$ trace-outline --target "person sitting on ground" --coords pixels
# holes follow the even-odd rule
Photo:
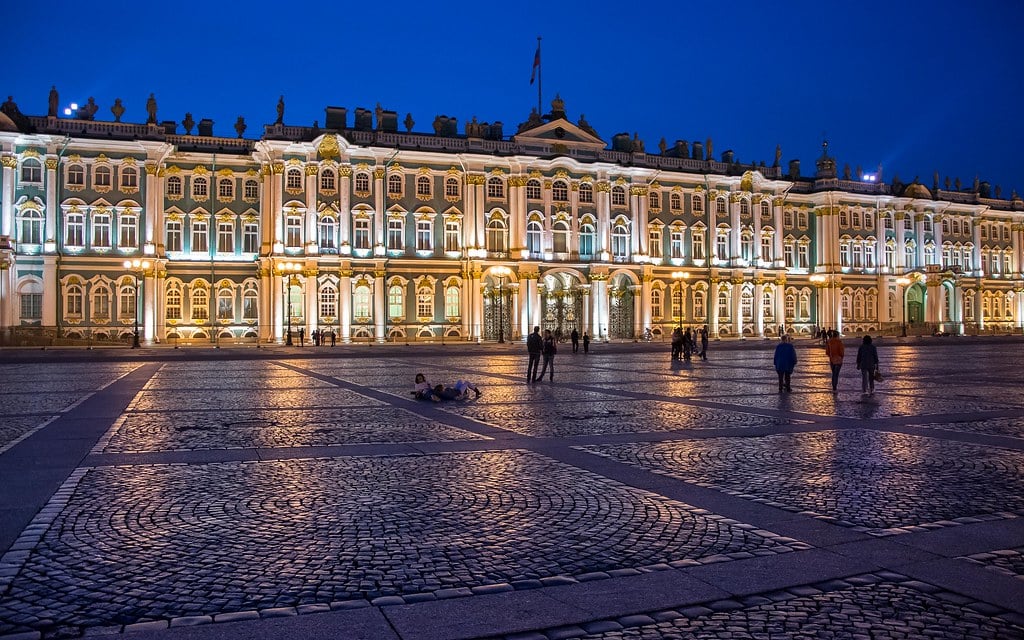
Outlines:
[[[451,388],[441,384],[436,385],[433,389],[433,394],[441,400],[464,400],[469,398],[470,391],[474,392],[476,398],[480,397],[481,392],[476,385],[468,381],[459,379]]]
[[[415,384],[413,392],[412,392],[417,400],[424,400],[438,402],[442,399],[436,394],[433,386],[426,380],[425,375],[421,373],[417,373],[415,377]]]

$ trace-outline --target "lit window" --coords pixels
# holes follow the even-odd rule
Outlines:
[[[417,251],[432,251],[433,247],[432,242],[432,225],[430,221],[421,220],[416,223],[416,247]]]
[[[259,233],[258,224],[255,222],[246,222],[243,226],[243,252],[248,253],[256,253],[259,249]]]
[[[503,180],[497,177],[492,177],[487,180],[487,198],[502,199],[505,197],[505,188]]]
[[[224,178],[218,181],[218,198],[225,200],[230,200],[234,199],[234,181],[229,178]]]
[[[593,203],[593,186],[589,183],[581,183],[579,189],[579,202],[588,204]]]
[[[387,245],[387,250],[400,251],[404,249],[404,221],[400,218],[388,218]]]
[[[207,320],[209,317],[209,297],[206,289],[202,288],[195,288],[192,293],[191,300],[191,318],[194,320]]]
[[[567,182],[560,180],[556,180],[552,186],[552,197],[554,202],[568,202],[568,196],[569,191]]]
[[[526,190],[526,198],[533,200],[541,200],[541,182],[536,179],[531,179],[527,181]]]
[[[626,202],[626,194],[625,189],[621,186],[612,187],[611,196],[611,204],[614,206],[625,206]]]
[[[286,176],[286,188],[293,191],[302,189],[302,173],[301,169],[295,168],[287,169]]]
[[[224,254],[232,254],[235,252],[234,245],[234,224],[230,221],[222,221],[218,223],[218,231],[217,252]]]
[[[93,216],[93,223],[92,246],[95,248],[106,248],[111,246],[111,219],[109,214],[100,213]]]
[[[180,220],[167,220],[165,227],[165,246],[167,251],[176,252],[182,251],[182,229]]]
[[[255,180],[245,180],[244,187],[243,198],[248,201],[254,201],[258,199],[259,189],[259,183]]]
[[[393,173],[388,176],[387,185],[387,192],[390,197],[400,197],[403,192],[403,176],[397,173]]]
[[[135,215],[128,215],[122,214],[119,219],[119,247],[124,248],[138,248],[138,237],[137,233],[138,225],[138,217]]]
[[[202,220],[195,220],[192,224],[192,232],[190,250],[195,253],[204,253],[209,250],[208,241],[208,229],[206,221]]]
[[[192,183],[193,199],[205,199],[208,194],[208,182],[206,178],[201,176],[199,177],[193,177]]]
[[[360,318],[367,319],[371,318],[371,292],[368,286],[362,285],[355,287],[353,294],[353,313],[356,318]]]
[[[432,318],[433,314],[433,294],[428,288],[421,288],[417,294],[417,317],[422,318]]]
[[[337,317],[337,290],[332,284],[326,284],[320,289],[319,304],[319,314],[321,318],[332,318]]]
[[[169,286],[165,299],[166,317],[169,320],[182,320],[182,294],[180,289],[175,282]]]
[[[36,158],[28,158],[22,163],[21,172],[21,182],[26,183],[42,183],[42,165]]]
[[[416,180],[416,190],[417,196],[427,197],[432,195],[432,183],[430,177],[426,176],[418,176]]]
[[[456,318],[461,315],[460,292],[459,288],[453,285],[447,287],[445,291],[445,315],[450,318]]]
[[[388,314],[390,318],[397,318],[404,317],[404,302],[403,289],[400,285],[394,284],[388,288]]]
[[[166,187],[167,196],[181,196],[183,183],[182,178],[175,176],[167,178]]]

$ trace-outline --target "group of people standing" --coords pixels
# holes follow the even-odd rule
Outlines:
[[[700,329],[687,328],[684,333],[682,327],[677,326],[674,330],[671,337],[672,353],[672,360],[691,360],[693,355],[699,355],[702,360],[707,360],[707,351],[709,339],[707,325]]]
[[[310,336],[314,346],[327,346],[328,342],[332,347],[336,346],[336,332],[332,329],[316,329],[311,332]],[[301,327],[296,331],[299,345],[304,347],[305,335],[305,329]]]
[[[873,395],[875,381],[881,378],[878,370],[879,360],[877,349],[870,336],[864,336],[856,357],[856,365],[862,376],[862,394]],[[778,376],[779,392],[791,392],[791,376],[798,362],[797,353],[790,335],[783,335],[775,350],[773,363]],[[837,330],[829,330],[825,338],[825,348],[831,371],[831,382],[833,394],[837,392],[840,372],[845,358],[845,346]]]

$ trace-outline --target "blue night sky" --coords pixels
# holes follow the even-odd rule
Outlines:
[[[430,132],[434,115],[444,114],[460,120],[502,121],[509,136],[537,103],[537,85],[528,84],[537,36],[541,36],[544,111],[558,92],[572,121],[582,114],[608,143],[616,132],[638,132],[651,153],[660,141],[713,139],[716,158],[731,148],[741,162],[772,161],[776,144],[782,145],[783,163],[801,158],[803,175],[811,174],[825,135],[839,167],[884,168],[883,180],[919,178],[930,188],[935,170],[970,187],[975,177],[1024,194],[1024,80],[1019,49],[1024,3],[1016,0],[897,2],[764,1],[616,3],[605,2],[425,3],[208,2],[202,5],[112,1],[91,5],[60,0],[41,9],[24,1],[5,6],[7,30],[0,43],[5,62],[0,93],[13,96],[23,113],[45,115],[50,84],[56,84],[63,104],[95,97],[100,109],[96,119],[113,120],[108,108],[119,96],[127,109],[123,120],[143,123],[148,93],[156,93],[159,120],[213,118],[217,135],[234,136],[233,124],[240,114],[249,125],[246,137],[257,137],[275,118],[278,95],[285,94],[287,125],[324,124],[325,105],[349,108],[376,106],[414,116],[415,131]]]

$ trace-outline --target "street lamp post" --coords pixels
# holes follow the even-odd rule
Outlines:
[[[906,301],[906,287],[910,284],[911,280],[909,278],[900,276],[896,281],[900,288],[901,326],[901,337],[907,337],[906,314],[907,316]]]
[[[140,302],[139,298],[140,288],[140,275],[144,275],[145,271],[149,269],[150,265],[149,261],[138,259],[124,261],[123,265],[125,269],[131,271],[134,276],[134,296],[135,300],[133,340],[131,348],[136,349],[140,348],[139,321],[139,314]]]
[[[678,307],[678,318],[677,325],[681,330],[682,326],[683,312],[682,282],[688,280],[690,276],[689,272],[681,271],[674,271],[671,275],[676,284],[676,291]]]
[[[496,266],[491,270],[498,279],[498,315],[499,333],[498,342],[503,344],[505,342],[504,335],[503,300],[503,286],[505,278],[512,272],[507,266]]]
[[[302,270],[302,263],[292,262],[288,261],[278,265],[283,276],[286,277],[285,290],[285,297],[287,301],[285,308],[287,316],[287,332],[285,346],[293,346],[292,329],[292,317],[291,288],[296,278],[296,274]]]

